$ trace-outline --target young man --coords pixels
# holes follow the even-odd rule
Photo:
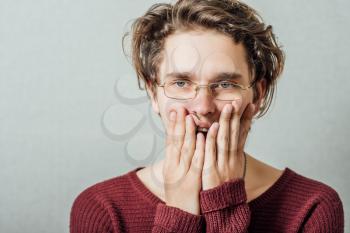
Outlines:
[[[270,105],[277,79],[283,70],[284,56],[277,44],[271,26],[265,26],[258,14],[253,9],[241,2],[232,0],[180,0],[173,4],[158,4],[153,6],[133,24],[132,37],[132,57],[140,85],[144,84],[155,112],[160,115],[166,131],[166,145],[164,159],[155,164],[137,168],[123,175],[97,184],[87,189],[78,196],[72,207],[70,229],[71,233],[90,232],[333,232],[343,232],[344,222],[342,203],[337,193],[329,186],[302,176],[287,168],[280,170],[255,159],[243,151],[253,116],[263,116]]]

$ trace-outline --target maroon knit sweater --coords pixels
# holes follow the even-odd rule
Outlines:
[[[260,232],[264,233],[277,232],[300,232],[337,233],[344,232],[344,215],[342,203],[336,191],[322,183],[300,175],[286,167],[282,175],[270,188],[257,198],[247,203],[243,179],[236,179],[209,190],[201,191],[200,195],[201,215],[194,215],[175,207],[168,206],[150,191],[146,187],[136,175],[136,171],[143,167],[139,167],[122,175],[96,184],[88,188],[77,197],[72,207],[70,219],[70,233],[104,233],[141,232],[149,233],[182,232],[233,232],[237,233],[246,232]]]

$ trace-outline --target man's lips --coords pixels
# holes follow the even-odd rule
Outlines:
[[[208,132],[208,128],[204,127],[199,127],[198,125],[197,130],[199,132],[206,132],[204,133]]]
[[[210,126],[210,124],[208,123],[199,123],[201,124],[197,125],[196,129],[196,133],[203,133],[204,135],[205,136],[206,136],[209,130]]]
[[[193,119],[196,125],[196,133],[202,132],[200,133],[202,133],[206,136],[207,133],[211,125],[211,123],[209,121],[199,120],[198,115],[193,113],[190,115],[193,115]]]
[[[208,132],[209,129],[207,128],[201,127],[197,127],[196,132],[197,133],[202,133],[206,139],[206,136]]]

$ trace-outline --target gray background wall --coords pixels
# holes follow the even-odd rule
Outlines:
[[[85,188],[99,181],[120,175],[146,162],[153,162],[144,152],[150,152],[154,129],[161,127],[155,115],[146,113],[150,103],[144,101],[144,93],[138,91],[133,70],[123,55],[121,47],[121,37],[126,30],[128,21],[143,13],[155,1],[39,0],[0,0],[0,232],[14,233],[19,232],[68,232],[70,207],[75,197]],[[316,179],[328,184],[338,191],[343,201],[347,219],[349,219],[350,197],[349,161],[350,149],[349,99],[350,84],[347,66],[350,57],[349,36],[349,2],[344,0],[325,1],[263,0],[249,0],[248,3],[258,9],[268,23],[272,24],[287,54],[286,68],[278,88],[275,101],[268,115],[255,122],[246,150],[261,160],[281,169],[287,166],[306,176]],[[136,104],[116,97],[116,93],[129,98],[141,98]],[[133,134],[131,130],[140,120],[145,120],[139,130]],[[156,135],[157,149],[161,148],[161,137]],[[116,133],[131,133],[118,138],[112,135]],[[347,231],[350,231],[349,221],[346,221]],[[154,119],[156,126],[151,125]]]

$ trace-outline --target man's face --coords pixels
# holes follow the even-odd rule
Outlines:
[[[165,42],[162,61],[159,65],[159,83],[162,84],[167,80],[177,78],[179,74],[186,74],[185,78],[201,85],[205,85],[217,81],[221,74],[226,73],[239,74],[232,81],[244,86],[250,86],[251,82],[250,74],[247,63],[245,50],[242,44],[235,44],[231,38],[223,34],[213,31],[206,30],[204,31],[196,31],[178,32],[168,37]],[[219,121],[220,114],[225,104],[233,102],[225,100],[218,100],[210,93],[209,89],[204,88],[200,88],[197,93],[196,97],[190,100],[178,100],[169,98],[165,95],[162,87],[157,87],[155,95],[155,98],[151,98],[154,111],[160,114],[164,125],[167,126],[169,121],[169,115],[172,110],[177,110],[180,106],[186,109],[186,115],[196,111],[198,118],[194,118],[195,124],[200,127],[209,128],[214,121]],[[253,88],[236,92],[235,93],[234,99],[242,99],[242,104],[239,110],[241,116],[248,103],[252,103],[253,99]],[[257,89],[261,96],[265,89],[262,81],[255,84]]]

